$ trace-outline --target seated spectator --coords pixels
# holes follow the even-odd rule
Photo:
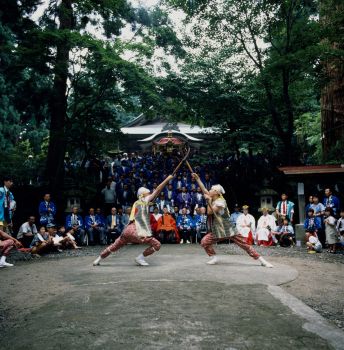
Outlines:
[[[156,236],[157,232],[157,223],[159,219],[159,218],[163,215],[159,213],[159,211],[158,207],[154,206],[152,215],[151,213],[150,216],[150,224],[152,231],[153,235]]]
[[[51,201],[51,197],[50,194],[45,194],[43,200],[39,205],[40,224],[45,226],[49,223],[54,223],[56,212],[56,208],[55,204]]]
[[[205,235],[206,235],[208,230],[207,225],[207,219],[206,208],[203,206],[199,208],[199,212],[195,215],[194,220],[194,224],[196,231],[196,238],[197,242],[200,242]]]
[[[122,231],[122,223],[120,218],[117,214],[117,210],[114,206],[111,210],[111,214],[107,216],[107,221],[106,219],[107,227],[107,236],[108,244],[114,242],[120,235]]]
[[[179,243],[180,240],[178,232],[176,225],[176,221],[168,210],[169,209],[165,206],[163,209],[163,213],[161,217],[158,219],[157,224],[156,230],[158,239],[162,243]]]
[[[61,246],[60,239],[57,235],[57,230],[55,224],[51,223],[47,225],[47,233],[44,226],[41,227],[39,232],[34,238],[31,245],[31,253],[39,255],[51,252],[62,251],[59,249]]]
[[[30,247],[35,234],[37,234],[37,229],[35,223],[35,218],[34,216],[30,216],[27,222],[26,222],[21,225],[17,235],[17,239],[22,243],[23,247],[28,248]]]
[[[307,247],[308,253],[320,253],[322,250],[322,245],[318,238],[317,234],[315,231],[311,233],[309,233],[308,240],[306,243]]]
[[[287,218],[284,218],[281,226],[278,227],[276,232],[275,233],[275,238],[276,236],[281,247],[288,247],[294,245],[294,238],[295,240],[294,230],[292,226]]]
[[[130,216],[132,208],[133,207],[128,207],[123,214],[123,209],[121,208],[118,209],[119,215],[121,219],[122,225],[122,230],[129,224],[130,220]]]
[[[106,232],[105,231],[104,223],[101,216],[95,214],[94,208],[90,208],[89,211],[89,215],[85,217],[85,225],[86,233],[88,236],[89,243],[90,245],[94,245],[97,240],[100,244],[103,245],[107,244]]]
[[[253,236],[255,228],[255,221],[254,217],[250,214],[249,213],[249,206],[245,205],[241,208],[243,209],[243,213],[237,219],[237,221],[236,226],[239,233],[240,234],[244,237],[247,244],[252,245],[254,241]]]
[[[240,206],[237,204],[236,203],[234,207],[234,211],[230,216],[230,222],[234,225],[232,226],[236,226],[237,221],[238,217],[242,214],[240,210]]]
[[[68,233],[66,230],[65,226],[61,226],[57,232],[57,236],[63,238],[55,240],[58,241],[61,245],[62,249],[81,249],[81,247],[77,246],[74,235],[74,232],[72,228]]]
[[[6,262],[6,260],[9,255],[11,250],[16,247],[17,248],[22,248],[22,245],[19,241],[8,234],[1,230],[0,231],[0,268],[9,267],[15,266],[13,264]]]
[[[177,221],[178,218],[180,214],[179,209],[179,207],[178,206],[174,206],[172,215],[175,220]]]
[[[269,214],[269,209],[265,207],[263,208],[262,209],[262,215],[257,222],[256,239],[258,245],[269,246],[273,245],[274,244],[272,232],[276,232],[276,228],[275,217]]]
[[[321,221],[320,217],[316,217],[315,214],[314,209],[311,208],[308,210],[307,217],[304,223],[305,233],[305,241],[308,242],[309,236],[315,232],[318,238],[318,232],[321,228]]]
[[[66,222],[65,226],[67,231],[69,231],[73,229],[74,236],[78,245],[83,245],[87,244],[87,237],[85,234],[83,218],[78,213],[78,207],[73,207],[72,209],[72,213],[66,217]]]
[[[325,227],[326,242],[328,246],[328,252],[331,253],[335,254],[336,252],[336,245],[339,241],[338,232],[336,226],[336,220],[333,215],[333,208],[329,207],[325,209],[325,217],[324,221]]]
[[[181,237],[180,244],[186,243],[190,244],[191,239],[193,232],[193,221],[190,215],[187,214],[187,209],[185,206],[183,209],[182,207],[181,215],[178,216],[177,223],[177,227],[179,231],[179,233]]]

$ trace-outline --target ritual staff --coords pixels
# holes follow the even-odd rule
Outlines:
[[[254,235],[255,225],[255,218],[250,214],[249,213],[249,206],[245,204],[242,208],[243,211],[242,215],[238,216],[236,223],[236,227],[239,233],[244,239],[247,244],[252,245],[253,245],[254,240],[253,233]]]
[[[116,252],[121,248],[129,243],[148,244],[149,246],[144,252],[135,258],[136,265],[146,266],[150,265],[145,261],[145,257],[149,256],[160,249],[161,243],[156,238],[152,237],[152,233],[150,223],[149,206],[160,193],[169,181],[173,179],[173,175],[170,175],[151,193],[149,189],[142,187],[139,188],[137,194],[138,200],[133,205],[130,216],[130,222],[121,235],[114,243],[101,252],[100,256],[93,262],[94,266],[99,265],[102,259],[104,259],[112,253]]]
[[[210,232],[202,239],[201,244],[211,259],[206,264],[212,265],[217,264],[219,260],[213,247],[213,244],[221,240],[229,239],[243,249],[253,258],[260,261],[261,265],[270,268],[274,266],[268,262],[262,257],[249,245],[245,241],[244,237],[240,235],[237,229],[230,223],[229,218],[230,217],[226,201],[222,196],[225,192],[222,186],[218,184],[211,187],[210,191],[207,190],[196,173],[193,174],[202,190],[208,203],[207,211],[210,216]]]
[[[269,246],[273,245],[274,241],[273,238],[273,234],[276,230],[276,228],[275,217],[269,214],[269,209],[265,207],[261,209],[263,214],[259,219],[257,225],[256,236],[256,240],[258,245]]]

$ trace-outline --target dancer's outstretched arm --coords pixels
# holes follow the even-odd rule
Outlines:
[[[196,180],[203,193],[203,194],[208,195],[209,195],[209,192],[205,187],[200,178],[198,174],[194,173],[192,173],[192,175]]]

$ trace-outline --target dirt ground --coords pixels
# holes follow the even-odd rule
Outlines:
[[[206,258],[200,248],[193,246],[186,247],[167,246],[152,258],[152,266],[143,270],[133,265],[132,258],[140,251],[140,247],[128,247],[118,256],[112,256],[101,269],[91,267],[91,263],[101,247],[89,247],[79,251],[48,255],[37,260],[23,255],[11,256],[17,266],[0,271],[0,348],[5,350],[32,349],[146,349],[254,349],[258,347],[266,349],[328,349],[332,348],[322,339],[304,331],[301,319],[271,297],[264,286],[260,284],[242,285],[238,282],[225,287],[214,280],[221,280],[221,273],[230,281],[235,281],[234,274],[241,269],[249,274],[262,271],[252,259],[241,256],[242,252],[232,245],[219,245],[218,249],[219,255],[228,256],[239,263],[220,265],[211,270],[203,262]],[[288,269],[298,272],[296,279],[279,285],[286,291],[301,300],[339,328],[344,328],[344,271],[343,256],[308,255],[302,250],[257,248],[274,264],[283,266],[286,274]],[[167,267],[178,263],[182,267],[174,276]],[[268,338],[259,335],[262,330],[262,324],[268,333]],[[194,268],[200,260],[203,268],[192,273]],[[231,328],[217,336],[218,330],[225,326]],[[145,275],[144,280],[136,280],[136,273]],[[40,339],[33,345],[31,337],[35,334]],[[222,303],[214,302],[220,290]],[[284,324],[289,326],[286,332],[279,331]],[[189,266],[190,256],[195,260],[195,265]],[[147,338],[144,331],[149,331],[152,338]],[[160,277],[165,270],[166,280]],[[128,280],[128,271],[133,273]],[[233,278],[227,275],[233,272]],[[71,347],[66,346],[66,340]]]

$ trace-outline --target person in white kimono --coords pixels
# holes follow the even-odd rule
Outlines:
[[[236,223],[236,227],[239,232],[244,238],[246,243],[252,245],[253,245],[254,241],[255,223],[255,218],[248,212],[249,206],[245,205],[241,208],[243,209],[243,214],[238,217]]]
[[[275,218],[274,216],[269,214],[269,209],[265,207],[261,209],[262,211],[262,215],[259,219],[257,223],[256,237],[256,241],[258,245],[270,246],[274,244],[273,236],[273,232],[275,232],[277,227],[276,226]]]

